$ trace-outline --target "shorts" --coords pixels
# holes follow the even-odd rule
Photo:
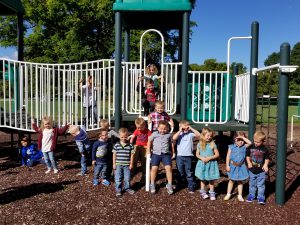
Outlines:
[[[159,165],[162,160],[163,165],[166,166],[171,165],[172,163],[172,157],[170,153],[162,153],[161,155],[153,154],[151,156],[151,165],[154,166],[159,166]]]

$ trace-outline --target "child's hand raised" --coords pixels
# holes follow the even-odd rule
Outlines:
[[[226,166],[226,171],[229,172],[230,172],[230,166]]]

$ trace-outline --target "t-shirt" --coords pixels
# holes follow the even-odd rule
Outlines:
[[[157,131],[153,133],[152,134],[149,138],[150,141],[153,141],[153,153],[157,155],[166,154],[166,153],[170,153],[171,144],[172,144],[171,134],[169,133],[165,134],[161,134]]]
[[[110,142],[106,142],[99,140],[98,140],[93,144],[92,153],[92,160],[97,162],[98,163],[104,163],[111,162],[112,156],[112,146]]]
[[[191,131],[187,131],[189,132],[182,132],[180,133],[178,138],[176,142],[177,146],[177,155],[180,156],[193,156],[193,140],[195,136],[195,134]]]
[[[133,145],[129,143],[127,143],[124,145],[123,146],[120,142],[115,144],[112,152],[115,154],[116,154],[116,165],[122,165],[126,166],[130,165],[130,162],[131,154],[133,154],[135,153]]]
[[[136,129],[133,134],[134,135],[136,136],[136,144],[134,145],[139,146],[147,146],[148,141],[148,137],[152,136],[151,135],[151,132],[146,128],[147,129],[141,130]]]
[[[47,152],[51,151],[51,149],[53,138],[53,129],[45,129],[43,130],[42,147],[42,152]]]
[[[151,102],[155,102],[156,100],[156,94],[154,90],[146,89],[145,94],[147,101]]]
[[[248,169],[253,173],[256,174],[263,172],[263,170],[262,168],[265,162],[265,160],[270,158],[269,154],[269,150],[264,146],[255,147],[254,145],[247,149],[246,156],[249,157],[250,157],[253,167]]]
[[[156,112],[152,112],[151,114],[150,112],[150,117],[153,125],[152,130],[152,131],[156,131],[158,129],[158,125],[159,121],[163,120],[170,121],[171,117],[170,119],[169,115],[165,112],[160,113]]]

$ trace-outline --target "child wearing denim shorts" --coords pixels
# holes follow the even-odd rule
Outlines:
[[[90,142],[87,134],[83,127],[81,128],[77,126],[73,125],[71,127],[70,125],[69,131],[72,136],[74,136],[74,138],[80,154],[81,154],[81,172],[80,172],[76,175],[81,176],[85,176],[87,173],[87,164],[90,159],[90,152],[91,144]]]
[[[261,131],[254,132],[253,141],[253,145],[247,149],[246,158],[249,170],[249,174],[250,178],[249,183],[249,193],[248,197],[246,201],[251,202],[255,199],[257,191],[257,199],[259,204],[264,205],[265,203],[265,184],[266,174],[268,171],[268,166],[270,157],[269,156],[269,151],[264,145],[266,137],[265,133]]]
[[[108,142],[108,131],[105,129],[100,129],[99,132],[99,139],[93,144],[92,153],[92,165],[94,166],[94,170],[93,185],[95,186],[99,184],[99,175],[101,175],[101,183],[106,186],[110,185],[108,170],[109,164],[111,163],[112,155],[112,146],[110,142]]]
[[[168,122],[163,120],[158,122],[158,131],[154,132],[149,138],[147,147],[147,151],[146,155],[150,154],[150,150],[152,149],[151,162],[151,167],[150,190],[150,194],[156,194],[155,182],[160,162],[162,161],[165,167],[167,180],[166,188],[169,195],[173,194],[172,177],[172,158],[174,158],[174,146],[172,142],[172,138],[170,133],[168,131]]]

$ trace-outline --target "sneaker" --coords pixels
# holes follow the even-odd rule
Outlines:
[[[155,184],[150,184],[150,192],[151,194],[155,194],[156,193]]]
[[[243,202],[244,202],[244,197],[243,199],[242,195],[238,195],[238,197],[237,195],[238,201]]]
[[[166,187],[167,191],[169,195],[173,194],[173,188],[172,184],[167,184]]]
[[[224,201],[228,201],[230,199],[231,195],[232,194],[226,194],[225,198],[224,196]]]
[[[265,200],[262,198],[258,198],[258,204],[263,205],[265,205]]]
[[[190,194],[194,194],[195,192],[195,191],[191,189],[187,192]]]
[[[214,201],[215,199],[216,201],[216,196],[215,198],[216,193],[214,192],[209,192],[210,200]]]
[[[210,198],[209,197],[205,191],[203,189],[202,191],[200,190],[201,197],[204,199]]]
[[[110,184],[110,182],[108,180],[104,179],[104,181],[103,179],[101,183],[105,186],[109,186]]]
[[[132,195],[136,192],[135,191],[129,188],[129,189],[126,190],[127,193],[131,195]]]
[[[51,172],[51,169],[47,169],[47,171],[45,171],[45,174],[47,174]]]
[[[77,176],[86,176],[87,174],[88,173],[84,173],[80,172],[75,175]]]
[[[96,179],[93,180],[93,185],[96,186],[99,184],[99,181]]]
[[[58,169],[54,169],[54,174],[57,174],[58,173]]]
[[[121,197],[122,196],[121,192],[116,192],[116,197]]]
[[[249,195],[247,199],[246,198],[246,202],[253,202],[254,198],[252,195]]]

